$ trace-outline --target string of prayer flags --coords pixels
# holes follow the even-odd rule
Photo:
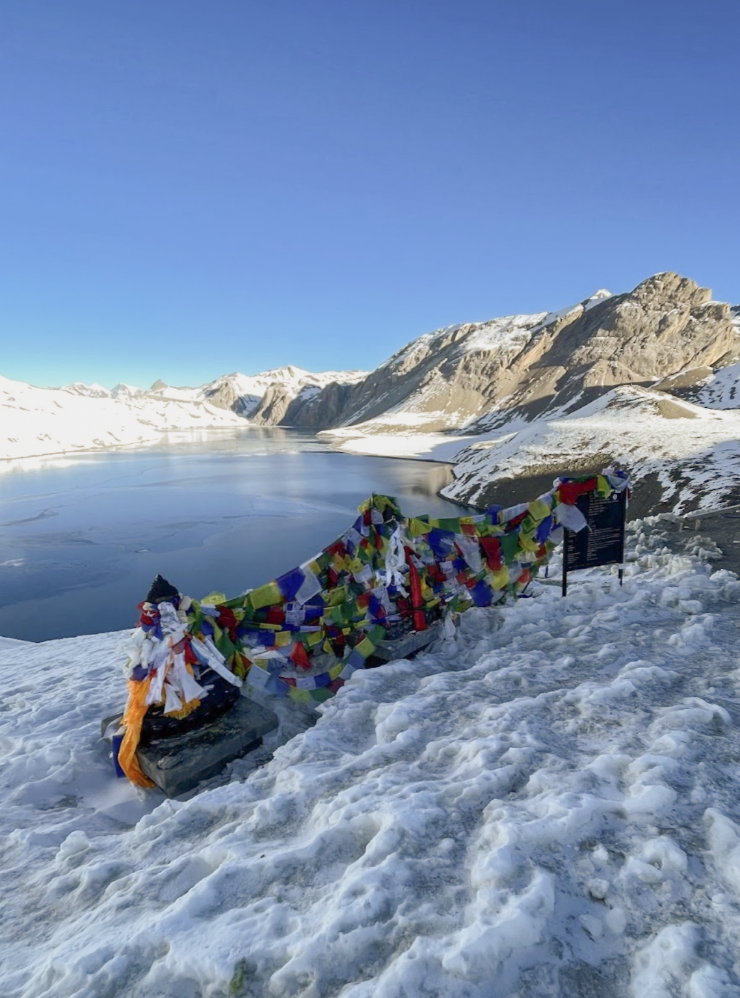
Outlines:
[[[380,663],[374,656],[380,642],[393,641],[413,631],[421,631],[447,614],[495,604],[510,595],[516,597],[547,563],[565,528],[575,531],[585,528],[585,519],[575,503],[584,494],[608,495],[629,487],[625,474],[608,468],[600,475],[556,479],[552,490],[533,501],[506,508],[492,506],[483,513],[456,518],[404,517],[395,498],[375,493],[362,503],[352,526],[313,558],[259,587],[231,599],[214,592],[199,602],[179,595],[164,579],[157,584],[162,595],[140,604],[141,623],[127,643],[127,676],[132,686],[130,716],[137,719],[124,739],[130,778],[139,781],[133,759],[142,704],[162,706],[164,714],[184,718],[209,694],[200,672],[207,668],[239,685],[244,678],[253,687],[309,705],[331,698],[356,670]],[[147,682],[144,699],[134,686]]]

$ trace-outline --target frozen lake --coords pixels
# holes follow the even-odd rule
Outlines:
[[[373,491],[397,496],[404,511],[410,514],[460,515],[460,508],[439,498],[435,492],[449,480],[449,467],[435,463],[354,456],[332,451],[312,436],[276,429],[247,428],[171,434],[157,448],[30,459],[8,463],[0,477],[0,635],[36,641],[133,627],[138,619],[137,606],[158,571],[187,594],[200,598],[215,589],[231,596],[272,579],[322,549],[354,519],[357,505]]]

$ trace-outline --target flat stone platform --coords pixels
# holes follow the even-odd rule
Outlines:
[[[241,695],[232,708],[212,723],[178,736],[156,739],[139,748],[137,754],[142,770],[168,797],[177,796],[195,788],[197,784],[218,773],[226,764],[260,746],[263,736],[278,727],[279,721],[275,712]]]

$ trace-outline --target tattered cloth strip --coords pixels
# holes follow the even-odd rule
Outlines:
[[[625,474],[608,469],[596,476],[557,479],[552,490],[532,502],[505,509],[495,505],[482,514],[457,518],[404,517],[394,498],[374,494],[358,508],[359,518],[335,541],[306,562],[270,582],[233,599],[216,592],[199,602],[177,595],[161,579],[158,602],[141,603],[142,620],[123,648],[129,656],[125,674],[134,683],[149,682],[146,704],[163,704],[165,714],[184,717],[207,695],[197,681],[198,669],[206,666],[238,685],[245,677],[250,685],[308,704],[324,701],[336,693],[357,668],[364,668],[380,642],[407,630],[422,630],[434,619],[475,606],[484,607],[521,592],[544,565],[562,536],[562,528],[582,530],[587,522],[575,504],[579,496],[593,492],[605,497],[629,487]],[[137,782],[137,774],[121,766]]]

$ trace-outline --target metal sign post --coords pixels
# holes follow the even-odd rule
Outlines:
[[[567,596],[567,572],[612,564],[619,564],[619,583],[623,583],[623,568],[625,544],[625,532],[627,501],[627,489],[620,492],[613,492],[606,500],[593,491],[578,497],[575,503],[586,519],[588,526],[579,532],[564,529],[563,554],[562,596]]]

